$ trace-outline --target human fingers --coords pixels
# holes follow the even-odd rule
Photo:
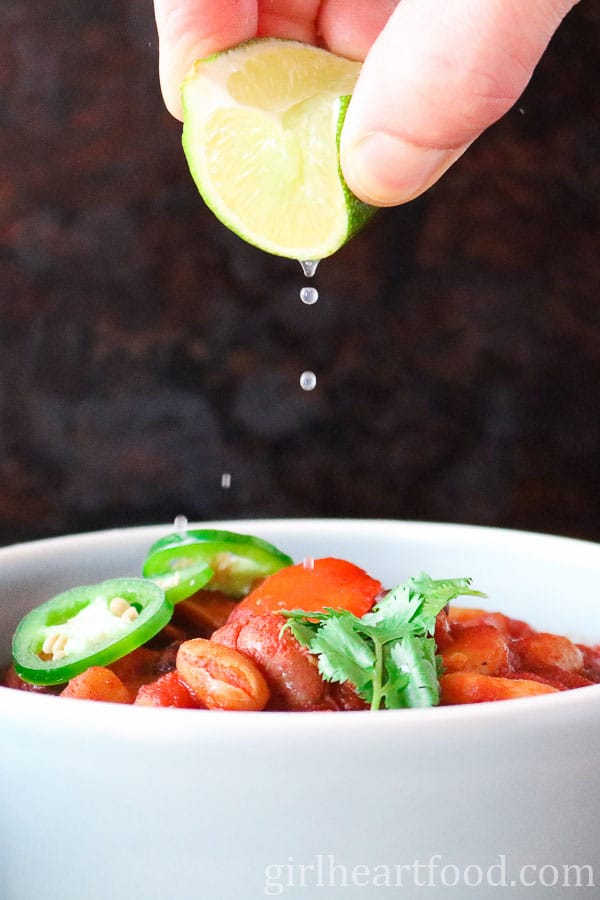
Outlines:
[[[564,16],[578,0],[454,0],[401,0],[367,57],[348,111],[341,142],[341,164],[350,188],[362,199],[380,206],[394,205],[415,198],[433,184],[485,128],[502,116],[520,96],[551,37]]]
[[[362,0],[323,0],[319,10],[318,32],[322,42],[328,49],[337,54],[355,60],[363,60],[400,0],[370,0],[366,3]]]
[[[159,71],[162,93],[168,110],[178,119],[183,119],[180,96],[181,83],[195,59],[209,55],[255,36],[257,25],[257,0],[153,0],[159,40]]]
[[[258,25],[257,32],[259,36],[277,37],[302,41],[306,43],[315,43],[317,39],[317,23],[320,0],[258,0]]]
[[[159,68],[161,86],[167,109],[178,118],[182,118],[180,94],[181,84],[193,61],[259,35],[289,38],[316,43],[319,0],[215,0],[154,0],[155,12],[160,45]]]

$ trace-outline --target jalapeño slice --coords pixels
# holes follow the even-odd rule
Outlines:
[[[213,590],[218,590],[235,599],[246,596],[256,582],[293,563],[291,558],[266,541],[256,537],[217,529],[204,529],[170,534],[158,540],[150,549],[143,566],[143,575],[162,586],[170,602],[174,603],[184,599],[204,587]]]
[[[12,650],[15,670],[25,680],[34,684],[48,685],[64,683],[92,666],[102,666],[110,664],[154,637],[171,619],[173,608],[162,589],[152,582],[142,578],[115,578],[95,585],[79,586],[66,591],[48,600],[32,610],[21,620],[14,634]]]

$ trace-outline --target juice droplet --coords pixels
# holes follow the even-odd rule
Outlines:
[[[315,373],[311,371],[305,371],[301,374],[299,382],[301,387],[304,391],[312,391],[316,387],[317,379]]]
[[[300,298],[304,304],[309,305],[316,303],[319,298],[319,295],[317,289],[311,286],[304,286],[300,291]]]
[[[303,560],[303,568],[307,570],[313,570],[314,568],[314,560],[315,559],[310,556],[306,556]]]
[[[221,476],[221,486],[224,490],[230,488],[231,484],[231,473],[227,472],[223,472]]]
[[[320,260],[314,260],[310,261],[300,261],[300,264],[305,277],[310,278],[314,276],[318,267]]]
[[[180,514],[175,517],[174,522],[174,527],[179,534],[185,534],[188,526],[188,518],[184,515]]]

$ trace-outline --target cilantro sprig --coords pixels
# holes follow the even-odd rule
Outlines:
[[[294,609],[281,613],[288,619],[283,629],[289,629],[300,643],[318,657],[318,667],[322,677],[331,682],[351,682],[359,695],[369,704],[372,710],[431,706],[439,704],[439,678],[441,666],[433,636],[436,618],[446,605],[459,596],[469,595],[482,597],[486,595],[471,588],[471,578],[435,580],[422,573],[389,591],[371,611],[360,618],[346,610],[326,608],[322,613]]]

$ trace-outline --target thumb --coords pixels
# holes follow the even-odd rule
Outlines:
[[[255,0],[153,0],[160,48],[159,69],[161,87],[166,106],[176,118],[182,119],[180,89],[185,76],[195,60],[230,47],[253,36],[256,29],[257,13]]]
[[[348,110],[341,141],[341,161],[344,175],[352,191],[366,201],[383,207],[411,200],[432,185],[461,155],[484,129],[501,117],[520,96],[557,26],[578,0],[463,0],[401,0],[368,54]]]

